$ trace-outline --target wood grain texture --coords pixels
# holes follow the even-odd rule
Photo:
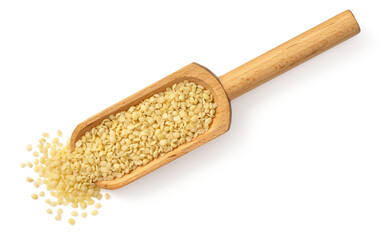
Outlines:
[[[166,164],[198,147],[219,136],[229,130],[231,118],[231,109],[229,100],[221,84],[216,76],[204,67],[196,63],[192,63],[187,66],[164,78],[123,100],[104,110],[81,123],[74,130],[71,137],[71,148],[74,149],[76,141],[80,139],[85,133],[101,123],[103,119],[122,111],[127,110],[130,106],[135,105],[157,93],[161,92],[175,83],[185,80],[191,81],[201,85],[210,90],[214,98],[214,102],[217,103],[216,114],[208,131],[189,142],[184,143],[172,151],[165,154],[164,156],[156,158],[144,166],[141,166],[120,178],[109,181],[101,181],[96,183],[99,187],[109,189],[117,189],[145,175]]]
[[[347,10],[307,31],[284,43],[252,60],[225,74],[219,78],[230,100],[232,100],[258,86],[298,65],[360,32],[359,26],[351,11]]]

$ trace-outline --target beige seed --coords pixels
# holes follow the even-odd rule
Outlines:
[[[49,208],[45,211],[49,214],[52,214],[53,213],[52,209]]]
[[[72,211],[71,214],[73,216],[78,216],[78,212],[76,211]]]
[[[162,139],[161,141],[160,139],[160,145],[163,146],[167,145],[167,140],[166,139]]]
[[[191,122],[196,122],[198,120],[198,116],[197,115],[193,115],[191,118]]]
[[[88,202],[88,205],[93,205],[95,203],[93,199],[90,199],[86,202]]]
[[[165,98],[164,97],[160,97],[158,100],[158,102],[162,104],[163,103],[165,102]]]
[[[34,167],[33,166],[32,162],[28,161],[27,164],[28,167],[30,168]]]
[[[144,159],[142,162],[143,165],[145,165],[149,163],[151,161],[148,159]]]
[[[31,178],[29,177],[28,177],[26,177],[26,181],[31,182],[35,181]]]
[[[26,149],[27,151],[31,151],[32,150],[32,146],[33,145],[30,144],[26,145]]]
[[[82,212],[81,215],[83,218],[87,217],[87,212]]]
[[[110,194],[109,193],[105,193],[105,199],[108,200],[110,199]]]
[[[49,133],[44,132],[42,135],[43,137],[48,138],[49,137]]]
[[[39,155],[40,154],[36,151],[34,151],[33,154],[34,157],[38,157]]]
[[[61,130],[57,130],[57,132],[56,132],[58,137],[62,137],[62,131]]]
[[[38,194],[42,197],[45,196],[45,192],[43,191],[42,191]]]
[[[31,195],[32,199],[38,199],[38,195],[37,194],[33,194]]]
[[[96,203],[95,206],[95,208],[100,209],[101,208],[101,204],[100,203]]]
[[[27,167],[26,166],[26,163],[20,163],[20,167],[23,168]]]
[[[101,193],[99,194],[95,197],[99,200],[103,199],[102,198],[102,194]]]
[[[87,207],[87,203],[83,202],[79,203],[79,204],[82,210],[85,210]]]
[[[68,220],[69,224],[74,225],[75,224],[75,220],[73,218],[69,218]]]
[[[94,216],[98,214],[98,209],[97,211],[96,209],[92,211],[91,214]]]
[[[55,220],[60,221],[62,219],[61,215],[56,215],[55,218]]]

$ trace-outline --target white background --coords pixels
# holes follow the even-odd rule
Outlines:
[[[383,140],[382,15],[377,1],[239,1],[109,1],[1,0],[0,5],[0,48],[1,156],[0,239],[277,239],[383,239]],[[232,106],[232,124],[229,132],[124,188],[111,192],[112,200],[102,201],[103,207],[97,217],[78,218],[75,227],[67,224],[68,210],[64,214],[64,219],[59,223],[45,213],[46,205],[43,201],[34,201],[29,197],[36,189],[25,181],[26,176],[35,176],[31,169],[21,169],[18,163],[34,159],[25,149],[25,144],[36,144],[43,131],[54,133],[59,127],[67,138],[79,122],[150,84],[194,61],[207,67],[219,76],[270,49],[347,9],[352,10],[362,29],[360,34],[233,101]]]

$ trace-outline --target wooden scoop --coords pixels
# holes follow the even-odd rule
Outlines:
[[[231,110],[230,101],[269,80],[347,39],[359,33],[360,29],[358,24],[351,11],[345,11],[290,40],[254,59],[225,74],[219,78],[206,68],[196,63],[192,63],[104,110],[81,123],[75,128],[72,134],[70,143],[73,150],[75,148],[75,144],[85,133],[101,123],[103,119],[122,111],[127,110],[130,106],[139,104],[143,100],[163,91],[168,87],[176,83],[184,80],[188,80],[199,84],[210,90],[214,97],[214,101],[217,105],[215,118],[214,118],[208,131],[189,142],[184,143],[172,151],[151,161],[146,166],[141,166],[129,173],[119,178],[109,181],[101,181],[96,183],[99,187],[109,189],[116,189],[126,185],[162,166],[217,137],[229,130],[231,119]]]

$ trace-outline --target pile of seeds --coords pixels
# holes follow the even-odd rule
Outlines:
[[[95,209],[90,213],[97,216],[100,203],[95,203],[95,199],[100,200],[103,196],[95,182],[102,180],[111,180],[115,178],[119,178],[140,166],[148,164],[152,160],[176,148],[183,143],[188,142],[207,131],[214,117],[216,105],[213,101],[213,97],[210,91],[192,82],[184,81],[167,88],[164,92],[159,93],[124,111],[111,116],[85,134],[76,144],[76,148],[71,152],[68,139],[65,143],[60,142],[63,133],[58,129],[57,136],[48,141],[49,133],[43,133],[43,137],[36,146],[38,150],[33,152],[34,162],[21,163],[21,167],[31,167],[40,176],[35,179],[27,177],[27,181],[33,183],[37,188],[44,184],[54,200],[46,199],[46,203],[53,207],[60,205],[82,209],[81,217],[87,217],[86,208],[93,204]],[[38,194],[32,194],[33,199],[46,196],[43,190]],[[63,211],[60,207],[55,218],[60,221]],[[68,222],[72,225],[76,223],[73,218],[69,218]],[[72,211],[72,217],[78,216],[78,211]],[[27,150],[32,152],[32,145],[27,145]],[[52,215],[53,211],[49,208],[46,212]],[[105,198],[109,199],[109,194],[105,193]]]

